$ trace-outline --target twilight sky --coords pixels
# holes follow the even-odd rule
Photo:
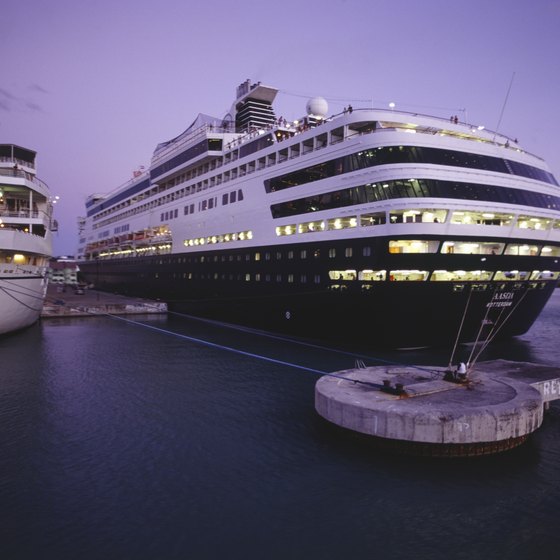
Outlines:
[[[86,195],[110,191],[127,181],[141,164],[147,167],[156,144],[179,135],[200,112],[222,118],[233,101],[236,87],[247,78],[280,88],[275,105],[276,114],[292,120],[305,114],[306,99],[320,94],[329,101],[329,114],[340,111],[345,105],[385,107],[394,101],[396,108],[447,117],[455,113],[462,119],[518,139],[523,148],[544,158],[560,181],[560,0],[204,0],[23,0],[3,4],[0,43],[3,70],[0,80],[0,143],[13,143],[38,151],[38,174],[60,198],[56,215],[60,226],[55,238],[55,255],[74,254],[77,246],[77,217],[83,214]]]

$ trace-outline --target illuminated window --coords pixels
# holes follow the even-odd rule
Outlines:
[[[547,270],[541,271],[532,271],[530,278],[532,280],[556,280],[560,277],[560,272],[554,272]]]
[[[330,270],[329,273],[329,279],[334,280],[339,280],[352,281],[357,279],[356,270]]]
[[[360,225],[363,227],[381,225],[386,223],[386,216],[384,212],[378,212],[374,213],[364,214],[360,216]]]
[[[560,256],[560,246],[544,246],[541,251],[541,256],[554,257],[556,257]]]
[[[535,256],[539,254],[540,247],[539,245],[519,244],[508,244],[504,254],[509,255],[531,256]]]
[[[517,227],[522,229],[539,230],[547,230],[551,228],[553,222],[551,219],[545,218],[528,216],[524,215],[520,215],[517,220]]]
[[[325,221],[313,221],[311,222],[307,222],[299,224],[298,229],[298,233],[308,233],[315,232],[324,231],[326,227]]]
[[[512,271],[496,271],[494,279],[497,281],[518,281],[525,280],[529,279],[530,275],[528,271],[510,270]]]
[[[474,282],[479,281],[490,281],[493,273],[491,271],[479,270],[472,270],[468,271],[464,270],[434,270],[430,278],[431,281],[469,281]]]
[[[450,254],[484,254],[489,255],[494,254],[498,255],[502,253],[504,248],[504,243],[469,241],[445,241],[442,246],[441,253]]]
[[[451,223],[461,225],[483,225],[508,226],[512,224],[514,216],[510,214],[487,212],[459,211],[454,211],[451,218]]]
[[[425,281],[428,277],[428,271],[412,270],[392,270],[389,274],[390,281]]]
[[[385,281],[386,277],[386,270],[374,270],[366,269],[358,272],[358,279],[364,281]]]
[[[356,216],[351,216],[349,217],[342,217],[330,219],[327,222],[327,226],[329,230],[335,230],[351,228],[357,227],[357,220]]]
[[[437,253],[439,246],[439,241],[435,240],[391,240],[389,243],[389,253]]]

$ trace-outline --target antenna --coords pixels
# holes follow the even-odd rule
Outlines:
[[[510,82],[508,90],[502,108],[497,126],[494,134],[493,141],[495,141],[496,135],[498,132],[501,122],[505,108],[509,95],[513,82],[515,74],[515,72],[513,72]]]

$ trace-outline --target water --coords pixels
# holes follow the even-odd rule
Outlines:
[[[353,367],[356,354],[299,345],[172,316],[141,319],[150,329],[124,320],[98,318],[45,321],[22,333],[0,340],[2,367],[0,374],[0,559],[254,559],[424,558],[431,559],[496,558],[521,559],[549,557],[557,547],[560,495],[559,459],[560,402],[553,403],[542,427],[526,445],[509,453],[473,460],[445,461],[384,455],[360,439],[333,429],[313,411],[315,370],[329,372]],[[484,357],[525,360],[556,365],[559,361],[560,293],[558,289],[535,326],[524,337],[490,347]],[[359,357],[372,366],[377,358],[401,363],[446,364],[448,349],[400,353],[372,351]],[[244,350],[244,354],[202,344],[193,338]],[[266,355],[270,361],[258,360],[252,353]]]

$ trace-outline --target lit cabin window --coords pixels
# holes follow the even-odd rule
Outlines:
[[[505,251],[506,255],[531,256],[535,256],[539,254],[540,247],[539,245],[519,244],[508,244]]]
[[[384,212],[378,212],[374,213],[364,214],[360,216],[360,225],[363,227],[381,225],[386,223],[386,216]]]
[[[469,241],[445,241],[442,246],[441,253],[450,254],[478,254],[491,255],[493,254],[497,255],[502,254],[505,244],[501,243]]]
[[[391,240],[389,243],[389,253],[437,253],[439,246],[439,241],[435,240]]]
[[[327,222],[327,226],[329,230],[337,230],[344,229],[353,228],[357,227],[357,216],[350,216],[348,217],[342,217],[330,219]]]
[[[414,270],[391,270],[389,276],[390,281],[422,281],[427,280],[429,274],[428,271]]]
[[[364,281],[385,281],[386,277],[386,270],[374,270],[366,269],[358,272],[358,279]]]
[[[513,223],[514,215],[502,213],[484,212],[458,211],[454,211],[451,218],[451,223],[458,225],[482,225],[505,226],[509,226]]]
[[[495,274],[494,280],[499,281],[518,281],[525,280],[529,279],[530,275],[528,271],[510,270],[512,271],[497,271]]]
[[[390,212],[390,223],[394,224],[397,223],[442,223],[446,221],[447,217],[447,210],[435,209],[416,208],[414,209],[409,209],[395,210]]]
[[[298,229],[298,233],[309,233],[323,231],[326,229],[326,223],[323,221],[315,221],[311,222],[306,222],[299,224]]]
[[[517,227],[522,229],[537,230],[549,230],[552,226],[553,221],[550,219],[530,216],[520,215],[517,220]]]
[[[493,274],[491,271],[479,270],[434,270],[430,278],[431,281],[471,281],[469,282],[487,281],[491,280]]]
[[[552,257],[556,257],[560,256],[560,247],[558,246],[544,246],[541,251],[541,256]]]
[[[555,272],[547,270],[541,271],[532,271],[530,278],[532,280],[557,280],[560,276],[560,272]]]
[[[339,280],[352,281],[357,279],[357,275],[356,270],[330,270],[329,273],[329,280]]]

